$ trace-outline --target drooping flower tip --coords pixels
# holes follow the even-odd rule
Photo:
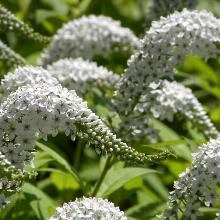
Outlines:
[[[115,207],[113,203],[108,201],[107,199],[95,198],[88,198],[84,197],[80,199],[76,199],[74,202],[64,203],[63,207],[59,208],[56,209],[56,214],[48,219],[51,220],[80,220],[84,219],[103,220],[127,220],[127,219],[122,211],[117,207]]]
[[[87,105],[73,90],[69,91],[58,84],[55,85],[41,82],[41,83],[30,84],[19,88],[13,93],[11,93],[1,105],[0,118],[0,140],[2,144],[1,152],[3,153],[10,163],[18,169],[23,169],[24,165],[32,160],[35,140],[35,135],[46,140],[48,135],[56,136],[61,131],[70,136],[73,140],[76,136],[85,140],[96,148],[98,152],[106,154],[114,154],[121,160],[134,164],[141,165],[151,161],[153,162],[151,155],[148,156],[143,153],[139,153],[134,149],[128,146],[115,136],[104,124],[99,117],[94,114],[87,106]],[[154,159],[160,159],[160,155],[159,155]]]
[[[0,25],[1,31],[5,30],[14,31],[17,33],[19,33],[25,37],[36,41],[42,43],[47,43],[50,41],[50,37],[44,36],[39,33],[35,32],[30,26],[26,24],[22,21],[17,18],[16,17],[16,16],[9,11],[0,4]]]
[[[0,61],[2,61],[6,63],[7,67],[16,67],[20,65],[24,65],[25,63],[25,62],[24,58],[20,56],[20,55],[15,52],[1,41],[0,42]]]

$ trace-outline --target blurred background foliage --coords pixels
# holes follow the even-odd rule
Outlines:
[[[39,173],[36,179],[24,185],[22,192],[14,196],[13,201],[7,208],[0,212],[0,220],[29,220],[46,219],[53,214],[56,206],[60,205],[65,201],[69,201],[84,195],[75,177],[75,168],[86,183],[86,189],[91,189],[98,178],[104,165],[105,157],[100,159],[92,149],[88,148],[84,149],[84,143],[77,140],[73,142],[62,133],[55,138],[50,137],[48,142],[38,141],[35,163],[36,169]],[[157,215],[164,209],[169,192],[172,188],[173,182],[178,176],[191,163],[191,152],[195,151],[204,138],[191,126],[190,122],[185,123],[177,117],[173,123],[152,121],[160,131],[161,142],[150,146],[154,150],[166,146],[171,147],[176,157],[155,165],[149,165],[149,169],[137,168],[124,168],[121,162],[116,163],[107,174],[99,191],[98,195],[109,199],[121,208],[131,220],[137,220],[158,219]],[[121,21],[122,25],[128,27],[135,32],[137,36],[141,37],[146,29],[146,22],[152,0],[146,0],[1,0],[0,3],[15,14],[19,18],[43,35],[53,36],[58,28],[70,20],[89,14],[105,15]],[[176,80],[193,89],[194,93],[202,103],[216,126],[220,131],[220,59],[212,59],[207,63],[197,57],[187,57],[184,63],[178,70]],[[25,39],[13,32],[0,32],[0,38],[15,51],[23,56],[29,64],[36,65],[39,56],[45,46],[30,40]],[[105,120],[112,114],[107,108],[106,100],[97,92],[97,96],[87,97],[88,105]],[[121,74],[126,66],[127,57],[114,56],[107,60],[98,60],[99,64],[103,65]],[[198,9],[205,9],[213,12],[216,16],[220,18],[220,0],[199,0]],[[199,219],[213,219],[213,209],[203,209],[204,215]],[[144,142],[135,147],[149,152],[149,145]],[[4,75],[7,71],[2,65],[0,72]]]

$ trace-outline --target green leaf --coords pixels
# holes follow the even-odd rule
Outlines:
[[[50,178],[51,178],[51,182],[57,187],[57,189],[62,190],[69,189],[73,189],[75,190],[81,187],[79,185],[76,181],[70,174],[62,172],[63,173],[52,172]]]
[[[43,144],[39,142],[36,142],[37,147],[38,147],[42,150],[46,152],[65,170],[72,175],[73,178],[78,182],[81,187],[81,188],[85,193],[84,185],[79,175],[75,169],[69,165],[69,164],[66,159],[65,160],[62,156],[52,149]]]
[[[167,142],[174,141],[182,139],[181,138],[176,132],[161,122],[157,120],[153,119],[152,120],[153,126],[160,131],[159,134],[162,140],[163,141]],[[175,147],[172,148],[174,154],[179,157],[182,158],[186,159],[187,161],[191,161],[191,152],[189,148],[188,148],[186,144],[175,144]]]
[[[151,169],[143,168],[133,168],[135,167],[122,168],[115,170],[114,167],[109,170],[102,183],[97,194],[97,196],[102,196],[106,197],[108,196],[120,188],[125,184],[130,181],[139,176],[145,175],[151,173],[156,173],[157,171]]]
[[[161,214],[165,207],[166,207],[166,203],[158,201],[158,202],[142,204],[138,204],[130,208],[125,212],[126,216],[129,216],[133,218],[133,216],[137,219],[141,219],[139,220],[146,219],[153,220],[159,219],[156,216],[156,215]]]
[[[217,84],[219,83],[219,78],[217,73],[206,63],[200,58],[195,56],[187,56],[185,62],[185,69],[191,72],[193,72],[202,79],[207,80],[212,83]]]
[[[22,192],[23,192],[30,205],[38,218],[39,219],[48,219],[51,215],[55,209],[56,205],[51,198],[42,191],[35,186],[29,183],[25,183],[22,188]]]
[[[166,188],[163,184],[160,177],[155,174],[150,174],[148,175],[143,178],[144,180],[144,182],[145,186],[156,194],[157,194],[159,198],[166,200],[168,197],[168,192]]]

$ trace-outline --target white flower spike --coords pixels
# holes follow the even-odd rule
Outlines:
[[[169,208],[165,211],[164,216],[165,218],[170,219],[175,218],[180,210],[183,211],[183,215],[188,219],[196,219],[197,216],[200,215],[199,208],[203,206],[214,206],[216,202],[220,200],[220,195],[218,191],[218,186],[220,182],[220,139],[212,139],[207,144],[203,144],[196,153],[193,154],[193,159],[192,166],[186,169],[186,171],[179,176],[179,180],[174,183],[174,191],[170,193],[169,200]]]
[[[181,63],[186,55],[197,55],[205,59],[214,58],[219,52],[217,46],[220,42],[220,20],[216,18],[212,14],[205,11],[190,11],[185,9],[181,12],[176,12],[165,18],[162,17],[159,22],[153,22],[151,28],[147,31],[142,43],[140,50],[134,54],[128,62],[128,66],[118,85],[118,88],[115,94],[115,104],[120,112],[127,114],[129,112],[135,107],[141,96],[148,93],[153,89],[148,86],[153,80],[156,84],[160,78],[168,75],[172,77],[174,73],[174,68],[177,64]]]
[[[162,120],[166,119],[170,121],[174,121],[173,120],[174,115],[178,115],[185,118],[186,120],[190,120],[195,127],[200,131],[209,139],[212,137],[214,138],[219,136],[219,133],[207,115],[202,106],[198,100],[193,94],[191,89],[185,87],[179,83],[174,81],[170,82],[166,80],[160,80],[159,87],[153,90],[149,94],[141,96],[140,103],[135,107],[142,115],[145,111],[145,115],[153,115],[153,117]],[[150,87],[154,87],[154,83],[150,83]]]
[[[1,104],[0,113],[0,138],[1,146],[0,151],[13,166],[17,169],[23,169],[26,163],[29,163],[33,158],[35,135],[46,140],[49,134],[56,136],[60,130],[73,139],[77,136],[86,140],[91,144],[95,146],[97,152],[116,155],[118,159],[123,160],[129,163],[141,165],[147,162],[166,158],[169,154],[168,152],[164,152],[160,155],[147,155],[138,152],[134,149],[128,146],[115,136],[103,123],[100,118],[93,113],[87,106],[87,105],[73,90],[69,91],[60,85],[49,85],[51,84],[41,82],[40,84],[31,84],[19,88],[15,92],[10,94],[6,100]]]
[[[137,37],[127,28],[121,26],[120,22],[112,20],[110,17],[90,15],[91,16],[84,16],[78,19],[71,21],[63,26],[57,33],[54,37],[50,45],[44,52],[39,63],[44,66],[58,60],[62,58],[74,58],[81,57],[87,59],[92,59],[96,56],[100,55],[103,56],[107,56],[113,52],[121,51],[128,52],[132,52],[135,47],[136,49],[139,45],[139,41]]]

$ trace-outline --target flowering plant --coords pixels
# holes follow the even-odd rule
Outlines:
[[[96,220],[177,219],[219,219],[220,150],[219,119],[220,109],[218,100],[220,96],[218,71],[220,50],[220,18],[207,10],[200,10],[199,0],[152,1],[147,10],[151,12],[144,16],[139,8],[140,21],[124,22],[127,15],[131,20],[132,14],[126,14],[125,5],[114,1],[104,2],[99,0],[89,3],[71,3],[67,1],[48,1],[48,5],[44,6],[45,1],[41,0],[42,6],[29,2],[22,16],[16,13],[10,2],[0,5],[0,27],[1,31],[0,52],[1,74],[0,91],[0,219],[16,220],[21,219],[75,220],[86,219]],[[97,5],[109,8],[109,13],[96,11]],[[37,16],[35,23],[30,19],[35,11]],[[63,15],[53,15],[59,12]],[[48,6],[52,11],[47,11]]]

